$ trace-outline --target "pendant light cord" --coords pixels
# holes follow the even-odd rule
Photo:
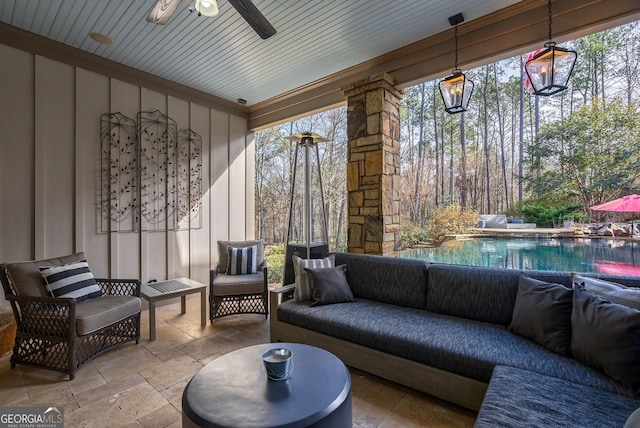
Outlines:
[[[455,45],[455,70],[458,70],[458,24],[456,23],[454,31]]]
[[[551,0],[548,0],[548,41],[550,42],[552,39],[552,13]]]

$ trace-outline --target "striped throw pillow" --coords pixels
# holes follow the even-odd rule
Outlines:
[[[101,289],[90,270],[86,260],[72,263],[61,266],[54,266],[40,267],[39,270],[45,282],[46,287],[52,297],[71,297],[79,301],[101,296],[103,294]]]
[[[294,255],[292,258],[294,268],[295,280],[294,299],[298,301],[312,299],[312,291],[305,268],[330,268],[335,267],[335,257],[332,255],[326,258],[320,259],[303,259]]]
[[[257,270],[256,260],[257,256],[257,245],[246,247],[236,247],[228,246],[228,257],[229,263],[227,267],[227,274],[232,275],[255,274]]]

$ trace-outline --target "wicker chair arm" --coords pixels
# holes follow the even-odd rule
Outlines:
[[[110,279],[96,278],[96,281],[101,288],[104,294],[126,296],[133,296],[140,297],[141,281],[137,279]]]
[[[212,283],[215,278],[219,275],[219,265],[215,265],[210,271],[210,282]]]
[[[76,301],[72,298],[38,297],[34,296],[21,296],[11,295],[6,297],[18,311],[14,311],[18,330],[24,334],[43,335],[57,337],[68,337],[76,335]]]

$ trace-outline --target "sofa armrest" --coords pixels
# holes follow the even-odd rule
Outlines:
[[[101,288],[104,294],[110,295],[131,296],[140,297],[141,281],[137,279],[110,279],[96,278],[96,281]]]
[[[275,303],[276,308],[281,303],[293,299],[293,291],[296,287],[294,283],[280,287],[272,288],[269,292],[271,295],[271,301]]]

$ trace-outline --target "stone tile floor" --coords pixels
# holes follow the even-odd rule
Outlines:
[[[246,346],[269,342],[269,323],[262,315],[239,315],[216,320],[214,324],[200,325],[199,296],[188,296],[187,314],[180,315],[180,301],[157,308],[157,341],[149,342],[148,311],[143,311],[141,324],[142,334],[140,345],[128,344],[110,351],[94,359],[81,368],[72,382],[67,376],[56,372],[20,365],[11,371],[9,361],[10,353],[0,358],[0,406],[63,406],[66,427],[181,427],[181,397],[186,384],[200,368],[224,354]],[[476,413],[351,368],[353,403],[353,425],[359,427],[473,427]]]

